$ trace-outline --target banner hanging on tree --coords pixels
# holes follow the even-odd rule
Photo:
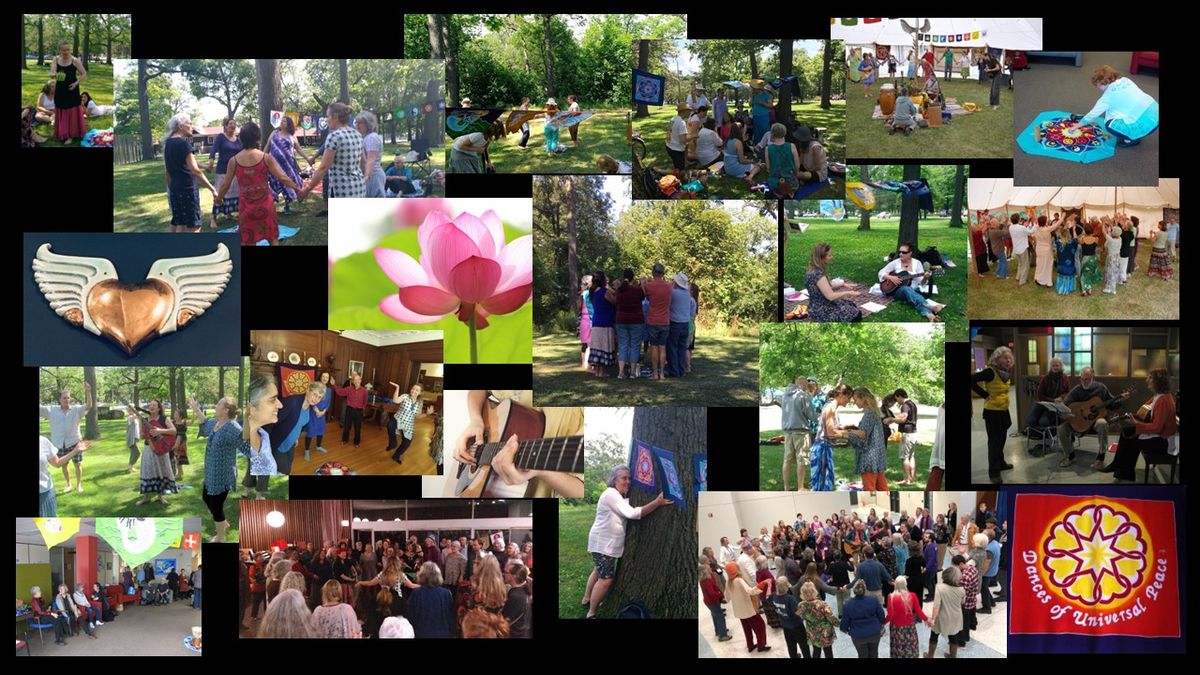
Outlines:
[[[694,475],[696,484],[696,492],[707,491],[707,454],[697,454],[693,456]]]
[[[474,132],[486,133],[490,130],[492,123],[499,119],[504,110],[498,109],[474,109],[456,108],[447,111],[445,124],[447,136],[452,139]],[[416,117],[416,111],[410,111]]]
[[[1010,634],[1084,635],[1093,637],[1130,636],[1146,638],[1178,638],[1181,634],[1175,501],[1087,495],[1018,494],[1015,498],[1012,550],[1015,564],[1012,573]]]
[[[160,553],[181,537],[183,526],[183,518],[96,518],[96,534],[102,538],[119,554],[126,565],[134,566],[144,563]]]
[[[322,133],[328,130],[328,119],[326,115],[319,115],[316,117],[317,127],[318,131]]]
[[[315,120],[313,115],[309,114],[304,114],[306,115],[301,116],[300,127],[306,130],[312,130],[315,125]]]
[[[299,113],[291,112],[285,112],[284,117],[291,119],[292,123],[293,129],[301,128],[301,121]]]
[[[653,492],[656,488],[654,466],[654,456],[650,445],[634,439],[631,461],[631,480],[634,485]]]
[[[79,531],[81,518],[35,518],[34,522],[42,536],[48,549],[68,540]]]
[[[283,111],[272,110],[270,113],[270,121],[273,128],[278,128],[281,124],[284,115]]]
[[[663,494],[670,499],[679,507],[686,508],[686,500],[680,476],[675,460],[673,452],[656,447],[653,447],[653,451],[659,463],[663,478]]]
[[[665,77],[644,71],[633,69],[633,103],[659,106],[663,105],[665,88]]]

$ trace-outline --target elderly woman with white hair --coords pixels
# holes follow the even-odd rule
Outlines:
[[[384,639],[411,639],[415,638],[415,632],[413,627],[405,617],[398,616],[384,618],[379,630],[379,638]]]
[[[631,470],[627,465],[617,465],[611,470],[606,483],[607,487],[598,500],[596,518],[589,533],[588,550],[593,559],[595,568],[590,575],[581,604],[589,607],[586,618],[594,618],[598,609],[614,580],[617,561],[623,554],[627,520],[644,518],[658,508],[672,503],[662,493],[645,505],[633,507],[629,504],[628,493],[631,481]]]
[[[888,596],[886,610],[886,622],[890,627],[889,644],[891,658],[918,658],[920,653],[918,633],[916,627],[916,618],[928,624],[931,623],[922,610],[922,604],[917,594],[908,590],[906,577],[902,575],[894,579],[894,591]]]
[[[928,651],[924,654],[924,658],[932,658],[935,653],[939,636],[945,634],[949,643],[949,651],[945,656],[956,659],[958,646],[954,637],[962,630],[963,624],[962,606],[966,594],[961,586],[962,571],[953,565],[944,569],[941,575],[941,583],[937,584],[930,617],[931,627]]]
[[[31,589],[31,598],[29,603],[31,610],[31,622],[39,623],[44,627],[47,622],[52,623],[55,634],[55,644],[62,646],[67,644],[64,638],[72,635],[71,619],[68,615],[55,609],[52,603],[48,603],[43,597],[41,588],[34,585]]]
[[[1014,466],[1005,461],[1003,452],[1007,437],[1007,432],[1012,423],[1009,407],[1009,394],[1012,387],[1015,358],[1010,348],[1001,345],[995,349],[989,359],[987,366],[972,376],[972,390],[985,400],[984,409],[982,414],[986,430],[988,451],[988,471],[990,480],[994,484],[1002,483],[1000,471],[1011,470]]]
[[[362,170],[361,157],[363,150],[363,140],[361,134],[354,128],[350,126],[351,107],[341,102],[334,102],[329,105],[326,111],[330,132],[326,138],[319,166],[310,179],[306,188],[299,193],[302,198],[311,192],[313,186],[320,184],[322,180],[328,176],[327,198],[360,198],[366,196],[366,185]]]
[[[163,155],[166,174],[166,184],[171,215],[170,232],[198,231],[203,224],[197,180],[201,183],[215,196],[217,191],[197,163],[193,154],[191,138],[193,133],[192,121],[189,115],[181,113],[173,116],[168,122],[166,135],[163,141]]]
[[[1053,411],[1037,403],[1044,401],[1061,401],[1070,392],[1071,388],[1069,377],[1065,374],[1063,360],[1059,357],[1053,357],[1050,363],[1050,370],[1040,379],[1035,395],[1035,402],[1032,406],[1025,421],[1027,432],[1030,427],[1051,428],[1057,427],[1058,423],[1057,416]]]
[[[381,198],[386,196],[385,190],[386,178],[381,162],[384,143],[378,131],[379,124],[377,115],[368,111],[363,111],[356,116],[355,127],[363,137],[363,150],[360,162],[360,169],[363,175],[366,192],[365,196],[369,198]]]
[[[323,636],[314,623],[306,601],[302,593],[294,588],[282,592],[269,603],[257,636],[261,638],[316,638]]]

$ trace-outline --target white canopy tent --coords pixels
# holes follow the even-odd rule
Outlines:
[[[1042,49],[1042,18],[973,19],[957,18],[929,18],[930,30],[921,32],[936,36],[947,35],[973,35],[978,31],[980,38],[953,42],[934,42],[936,47],[989,47],[1010,50],[1037,51]],[[843,25],[840,19],[835,19],[831,27],[831,39],[840,39],[851,45],[881,44],[891,46],[912,46],[914,35],[904,31],[900,19],[883,19],[874,23],[866,23],[860,18],[857,25],[849,26]],[[921,26],[927,19],[906,18],[909,25]]]
[[[1135,186],[1015,187],[1011,178],[983,179],[972,178],[968,182],[968,207],[972,212],[985,209],[998,212],[1020,211],[1027,207],[1082,209],[1085,216],[1099,216],[1122,212],[1139,218],[1139,237],[1146,238],[1162,217],[1163,208],[1179,208],[1179,178],[1160,178],[1158,186]]]

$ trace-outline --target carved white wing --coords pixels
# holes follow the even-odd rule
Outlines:
[[[109,260],[103,258],[55,254],[51,250],[51,246],[47,243],[39,247],[32,265],[35,279],[40,290],[56,313],[72,324],[80,326],[99,336],[100,331],[93,322],[88,312],[86,299],[93,286],[102,281],[118,279],[116,268]]]
[[[163,335],[176,331],[180,326],[181,313],[186,312],[191,315],[184,320],[185,324],[205,312],[224,290],[231,276],[233,266],[228,249],[222,242],[212,254],[190,257],[161,259],[152,264],[146,279],[157,279],[171,286],[175,293],[175,304],[165,325],[159,333]]]

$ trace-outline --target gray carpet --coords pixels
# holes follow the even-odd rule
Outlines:
[[[139,606],[127,604],[124,612],[116,619],[96,628],[97,639],[89,639],[82,631],[77,637],[67,638],[67,646],[55,646],[53,629],[43,630],[44,645],[40,643],[36,629],[31,629],[29,641],[33,656],[147,656],[151,655],[174,656],[200,656],[185,647],[182,640],[191,633],[191,627],[201,625],[202,610],[193,610],[188,601],[182,600],[163,606]]]
[[[1130,52],[1084,52],[1083,67],[1076,68],[1071,60],[1057,59],[1031,61],[1031,69],[1015,72],[1014,133],[1019,135],[1039,113],[1049,110],[1061,110],[1083,115],[1093,107],[1101,92],[1090,83],[1091,74],[1097,66],[1108,65],[1137,84],[1143,91],[1157,100],[1159,96],[1159,79],[1157,69],[1146,69],[1137,75],[1129,75]],[[1014,184],[1018,186],[1100,186],[1157,185],[1159,177],[1159,155],[1161,129],[1142,139],[1141,145],[1126,149],[1117,148],[1114,158],[1086,164],[1029,155],[1014,146],[1013,160]]]

